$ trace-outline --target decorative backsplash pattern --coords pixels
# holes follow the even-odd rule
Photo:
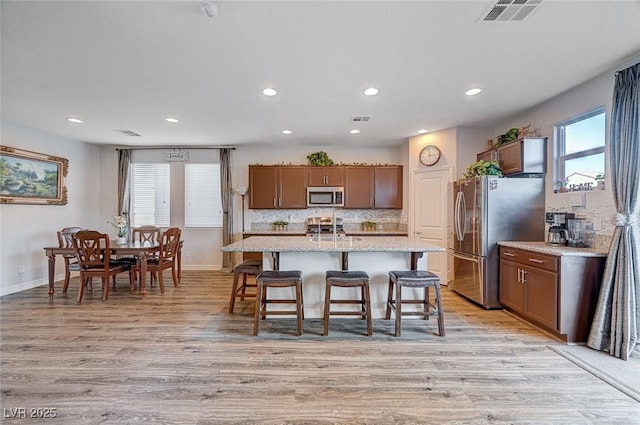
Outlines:
[[[288,230],[306,230],[306,221],[308,217],[329,216],[333,216],[334,208],[308,208],[303,210],[290,210],[286,209],[276,210],[249,210],[250,218],[250,230],[269,230],[273,228],[273,221],[282,220],[288,222]],[[377,230],[406,230],[407,226],[406,221],[401,224],[402,210],[378,209],[335,209],[336,218],[343,218],[343,227],[347,230],[359,230],[363,221],[370,221],[375,222]]]

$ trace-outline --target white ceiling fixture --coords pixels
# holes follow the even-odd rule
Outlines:
[[[469,96],[473,96],[479,94],[483,90],[479,88],[473,88],[468,90],[465,93],[465,95]]]
[[[173,117],[169,117],[165,118],[165,121],[169,123],[178,123],[179,121],[179,120]]]
[[[360,130],[354,129],[350,130],[350,133],[353,134],[359,134],[360,132]]]
[[[266,96],[272,97],[273,96],[277,95],[277,91],[275,89],[271,88],[266,88],[262,90],[262,93]]]
[[[499,0],[492,5],[488,12],[482,15],[482,21],[488,22],[505,21],[522,21],[528,16],[541,4],[543,0]]]
[[[211,2],[205,1],[200,3],[200,8],[203,14],[209,18],[212,18],[217,17],[218,13],[218,9],[216,5]]]
[[[72,117],[68,117],[67,120],[69,122],[78,124],[83,123],[83,121],[77,118]]]
[[[421,129],[416,132],[419,134],[424,134],[428,133],[428,130],[426,129]]]
[[[370,96],[374,96],[378,94],[379,92],[379,90],[378,89],[374,87],[369,87],[371,88],[367,88],[364,92],[365,95]]]
[[[283,134],[288,135],[292,134],[292,131],[290,129],[286,129],[282,131]]]

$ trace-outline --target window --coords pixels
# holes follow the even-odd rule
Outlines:
[[[605,164],[604,148],[605,144],[605,133],[606,129],[604,108],[600,108],[559,124],[556,128],[557,132],[557,144],[556,181],[563,182],[563,186],[571,190],[587,190],[604,187],[597,183],[604,180]]]
[[[220,180],[220,168],[219,164],[198,164],[190,163],[185,165],[185,227],[222,227],[223,221]]]
[[[147,164],[135,163],[131,165],[130,177],[131,189],[131,226],[136,227],[147,225],[151,225],[159,227],[169,227],[170,223],[170,169],[169,164]]]

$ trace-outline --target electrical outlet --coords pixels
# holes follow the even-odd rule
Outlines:
[[[602,230],[602,222],[601,218],[593,218],[592,220],[593,226],[593,230],[600,231],[598,230]]]
[[[25,265],[19,265],[18,269],[18,273],[21,274],[25,272]]]
[[[184,254],[186,258],[189,258],[190,256],[190,251],[185,251]]]

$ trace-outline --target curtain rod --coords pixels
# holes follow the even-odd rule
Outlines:
[[[234,150],[237,148],[234,146],[184,146],[180,147],[168,146],[150,146],[148,147],[121,147],[115,148],[116,151],[123,150],[156,150],[160,149],[165,150],[173,150],[196,149],[205,149],[205,150],[209,149],[213,150],[214,149],[222,149],[226,148]]]

